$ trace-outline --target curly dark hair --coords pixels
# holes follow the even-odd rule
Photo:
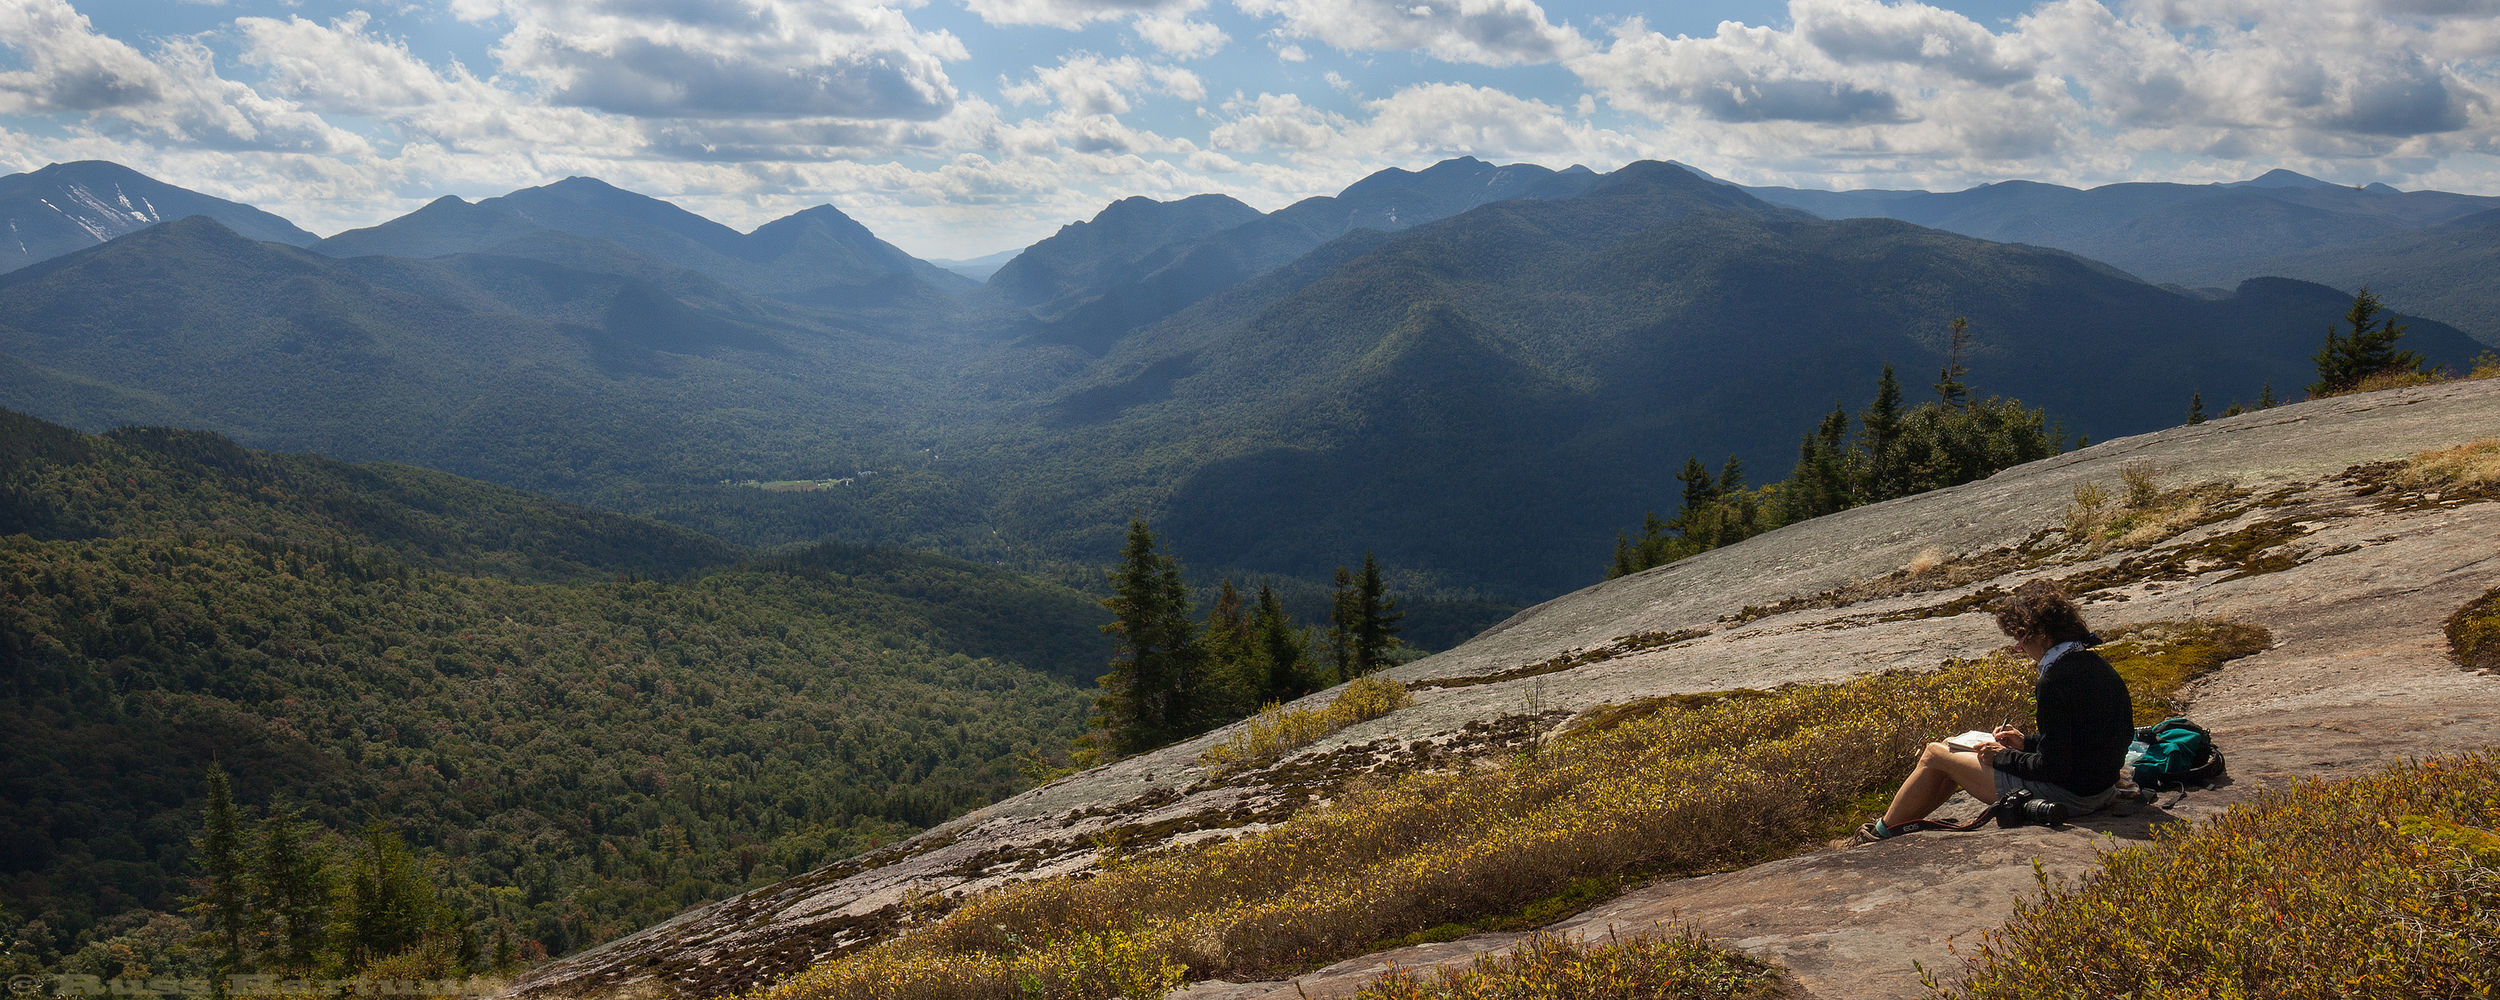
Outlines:
[[[1996,614],[1998,626],[2006,635],[2019,638],[2025,635],[2045,636],[2051,643],[2085,640],[2090,634],[2077,604],[2053,581],[2036,579],[2022,584],[1998,604]]]

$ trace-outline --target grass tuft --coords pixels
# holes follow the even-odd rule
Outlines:
[[[1353,681],[1323,708],[1288,709],[1277,703],[1267,705],[1232,738],[1205,751],[1198,761],[1219,778],[1262,767],[1347,726],[1382,716],[1413,703],[1412,694],[1400,683],[1369,675]]]
[[[1684,927],[1664,933],[1616,940],[1602,945],[1577,944],[1553,935],[1535,934],[1520,942],[1510,954],[1481,956],[1468,967],[1424,975],[1398,968],[1355,996],[1353,1000],[1530,1000],[1534,998],[1573,998],[1577,1000],[1742,1000],[1777,997],[1781,990],[1778,971],[1758,960],[1710,941]]]
[[[2157,827],[2153,843],[2110,852],[2100,870],[2075,883],[2052,883],[2042,874],[2042,899],[2017,903],[2013,920],[1985,936],[1953,987],[1929,983],[1944,997],[1993,1000],[2064,998],[2380,998],[2491,997],[2500,987],[2500,834],[2500,752],[2488,750],[2460,757],[2402,763],[2357,780],[2300,782],[2190,827]]]
[[[2473,441],[2449,448],[2422,452],[2407,460],[2397,479],[2405,485],[2414,487],[2471,486],[2500,483],[2500,436]]]

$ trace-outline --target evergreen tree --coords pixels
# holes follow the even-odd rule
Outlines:
[[[2313,355],[2319,378],[2307,388],[2310,396],[2319,397],[2352,391],[2363,379],[2386,371],[2421,368],[2425,361],[2415,352],[2398,350],[2395,345],[2408,327],[2397,323],[2394,314],[2379,320],[2382,304],[2366,285],[2358,293],[2344,320],[2353,327],[2349,334],[2341,334],[2330,326],[2321,350]]]
[[[259,906],[256,922],[269,963],[292,971],[310,970],[326,941],[328,909],[331,903],[332,879],[322,856],[305,845],[306,832],[291,811],[274,805],[266,819],[252,865]]]
[[[2201,391],[2192,391],[2191,401],[2187,413],[2187,424],[2191,426],[2200,424],[2206,421],[2201,395]]]
[[[1402,644],[1397,636],[1404,613],[1396,611],[1396,599],[1387,596],[1379,565],[1373,554],[1367,550],[1357,590],[1354,671],[1356,676],[1366,675],[1390,665],[1390,652]]]
[[[217,952],[213,967],[221,973],[246,969],[245,939],[250,913],[250,876],[239,811],[231,797],[229,781],[221,765],[212,763],[208,776],[208,802],[203,813],[203,834],[193,841],[204,877],[199,883],[201,894],[193,898],[192,912],[198,913]]]
[[[437,907],[433,888],[398,834],[377,820],[366,826],[338,906],[339,943],[349,969],[361,969],[373,962],[418,948],[437,923]]]
[[[2262,386],[2257,405],[2258,409],[2270,409],[2279,404],[2269,378]]]
[[[1206,620],[1200,644],[1205,680],[1206,721],[1236,718],[1256,712],[1265,699],[1269,679],[1260,644],[1256,640],[1252,617],[1234,581],[1228,578],[1222,582],[1217,599]]]
[[[1892,365],[1887,361],[1882,368],[1875,399],[1860,416],[1862,473],[1852,491],[1852,503],[1870,502],[1875,498],[1893,496],[1899,481],[1898,456],[1903,414],[1901,390]]]
[[[1100,602],[1118,619],[1102,629],[1120,638],[1109,672],[1101,677],[1095,724],[1108,734],[1113,752],[1123,756],[1158,747],[1196,732],[1200,719],[1193,697],[1199,680],[1200,655],[1188,594],[1175,558],[1155,552],[1156,539],[1142,519],[1132,521],[1120,566],[1109,574],[1113,596]]]
[[[1967,375],[1965,358],[1974,341],[1968,332],[1968,318],[1958,317],[1951,322],[1947,357],[1934,387],[1939,397],[1940,405],[1950,409],[1965,409],[1969,404],[1968,386],[1962,381]]]
[[[1343,683],[1360,675],[1356,672],[1357,650],[1357,633],[1361,616],[1360,603],[1354,577],[1347,567],[1339,566],[1334,573],[1330,627],[1327,637],[1327,650],[1334,683]]]
[[[1307,693],[1310,689],[1303,675],[1304,662],[1308,655],[1307,644],[1300,630],[1295,628],[1272,587],[1262,584],[1251,616],[1253,637],[1260,652],[1259,660],[1268,670],[1266,688],[1262,701],[1288,701]]]

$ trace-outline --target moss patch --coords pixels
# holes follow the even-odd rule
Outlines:
[[[2152,621],[2119,629],[2094,650],[2107,659],[2126,681],[2134,704],[2135,725],[2145,726],[2180,713],[2176,693],[2190,681],[2219,669],[2224,663],[2265,650],[2273,644],[2272,634],[2262,627],[2229,620]]]

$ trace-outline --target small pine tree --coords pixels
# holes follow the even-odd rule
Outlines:
[[[245,970],[245,939],[250,917],[250,875],[239,810],[232,800],[229,783],[222,766],[212,763],[208,776],[208,802],[203,813],[203,834],[193,841],[204,877],[199,882],[200,895],[193,897],[191,911],[199,914],[216,950],[214,966],[219,972]]]
[[[337,919],[340,945],[350,969],[361,969],[374,962],[418,948],[437,921],[437,906],[432,886],[398,834],[378,821],[368,824],[360,837],[361,845],[339,899]]]
[[[1356,676],[1366,675],[1390,665],[1390,653],[1403,643],[1397,638],[1403,614],[1396,610],[1397,599],[1387,596],[1379,564],[1373,554],[1367,550],[1357,589],[1354,672]]]
[[[1967,317],[1957,317],[1951,323],[1947,357],[1934,387],[1939,397],[1940,405],[1950,409],[1966,409],[1969,404],[1969,389],[1963,380],[1967,375],[1965,359],[1974,342],[1968,331]]]
[[[2263,383],[2257,404],[2257,410],[2270,409],[2279,405],[2277,397],[2269,379]]]
[[[2187,413],[2187,424],[2191,426],[2207,422],[2201,397],[2201,391],[2192,391],[2191,401]]]
[[[1357,635],[1361,614],[1354,576],[1346,566],[1340,566],[1334,572],[1330,625],[1327,635],[1327,650],[1334,683],[1342,683],[1357,678]]]
[[[1120,638],[1109,672],[1101,677],[1095,725],[1108,734],[1113,752],[1123,756],[1160,746],[1194,733],[1199,721],[1194,699],[1200,656],[1188,593],[1175,558],[1156,552],[1156,538],[1142,519],[1133,519],[1120,566],[1109,573],[1113,596],[1100,601],[1117,619],[1101,629]]]
[[[1904,417],[1902,393],[1892,365],[1887,361],[1882,367],[1875,399],[1860,416],[1863,474],[1853,486],[1853,502],[1871,502],[1897,495],[1899,476],[1899,447]]]
[[[267,959],[276,966],[295,971],[310,970],[326,943],[333,882],[324,858],[305,843],[307,833],[290,810],[274,805],[266,818],[253,864],[253,877],[259,898],[257,929],[263,938]]]
[[[2378,318],[2383,305],[2366,285],[2358,293],[2344,320],[2353,327],[2349,334],[2341,334],[2330,326],[2321,350],[2313,355],[2319,379],[2307,388],[2310,396],[2321,397],[2351,391],[2367,377],[2387,371],[2422,368],[2425,360],[2415,352],[2398,350],[2395,345],[2408,327],[2397,323],[2394,315]]]
[[[1266,690],[1262,701],[1287,702],[1312,690],[1304,677],[1305,662],[1308,656],[1307,643],[1301,631],[1295,627],[1272,588],[1263,584],[1260,588],[1252,615],[1253,638],[1260,650],[1260,659],[1268,671]]]

